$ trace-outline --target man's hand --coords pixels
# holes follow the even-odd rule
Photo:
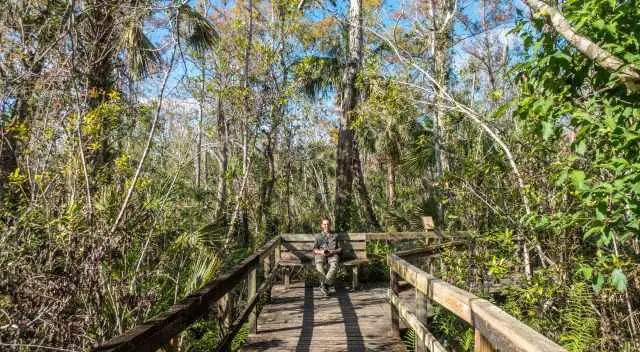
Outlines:
[[[334,253],[332,252],[334,251],[319,249],[314,249],[313,252],[314,255],[319,256],[328,256]]]

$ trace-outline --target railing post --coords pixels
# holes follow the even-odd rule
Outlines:
[[[431,231],[434,229],[434,222],[432,217],[430,216],[423,216],[422,219],[424,228],[426,232]]]
[[[257,265],[253,265],[249,271],[247,281],[248,279],[248,302],[256,295],[257,289]],[[249,316],[249,328],[251,334],[257,332],[257,303],[252,310]]]
[[[478,329],[475,329],[474,351],[477,352],[495,352],[494,348],[492,346],[488,340],[484,337]]]
[[[400,337],[399,313],[396,306],[391,302],[390,303],[391,332],[393,337],[401,338]],[[399,278],[397,273],[390,268],[390,289],[393,294],[399,296],[399,281],[398,283]]]
[[[233,300],[231,299],[231,295],[230,290],[217,302],[219,317],[222,322],[225,331],[230,327],[232,323],[233,311]]]
[[[264,258],[263,263],[263,274],[265,278],[267,277],[271,270],[271,263],[270,254]]]
[[[417,320],[421,323],[426,327],[428,322],[428,297],[416,288],[415,291],[415,313]],[[427,350],[425,342],[422,336],[418,335],[415,342],[415,352],[426,352]]]
[[[284,289],[287,290],[290,288],[290,275],[291,267],[286,267],[284,271]]]
[[[434,222],[432,217],[430,216],[423,216],[422,218],[424,229],[424,231],[428,233],[434,230]],[[434,242],[433,238],[429,237],[426,238],[426,243],[427,247],[430,247],[433,243]]]

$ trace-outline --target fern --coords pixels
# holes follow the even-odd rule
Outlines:
[[[565,330],[560,336],[559,340],[562,345],[572,352],[588,351],[597,341],[596,337],[598,325],[598,321],[591,305],[591,293],[584,283],[580,282],[572,285],[570,289],[566,308],[562,312],[561,317]]]
[[[231,348],[232,351],[238,351],[244,344],[249,334],[249,329],[248,324],[244,324],[232,341]]]
[[[409,328],[402,337],[402,340],[407,350],[407,352],[411,352],[415,351],[415,344],[417,340],[417,337],[415,332],[413,329]]]
[[[460,341],[461,347],[463,351],[470,351],[473,349],[475,340],[475,334],[473,329],[469,328],[464,331],[464,332],[460,337]]]

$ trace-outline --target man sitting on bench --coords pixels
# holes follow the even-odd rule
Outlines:
[[[323,217],[321,223],[322,232],[320,234],[316,235],[313,250],[313,254],[315,258],[315,266],[320,278],[320,290],[325,296],[329,295],[329,288],[333,283],[337,272],[337,268],[339,261],[339,256],[342,251],[338,234],[332,233],[330,230],[330,219]],[[329,266],[328,271],[325,272],[325,265]]]

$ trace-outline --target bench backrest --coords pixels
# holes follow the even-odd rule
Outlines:
[[[313,254],[312,252],[315,240],[315,234],[283,234],[282,236],[280,259],[286,261],[297,261],[304,262],[313,261]],[[342,260],[359,259],[367,259],[366,246],[366,234],[351,234],[341,233],[339,235],[343,249],[341,257]]]

